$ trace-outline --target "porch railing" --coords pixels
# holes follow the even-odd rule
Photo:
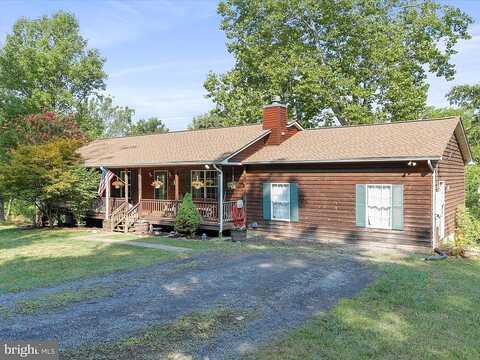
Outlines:
[[[177,213],[182,201],[170,200],[142,199],[138,205],[138,218],[147,217],[158,219],[175,219]],[[199,212],[203,222],[210,223],[218,223],[219,217],[219,212],[218,203],[201,201],[194,201],[195,204]],[[233,209],[236,204],[236,201],[227,201],[223,203],[223,216],[224,222],[233,222]],[[92,207],[91,211],[95,213],[105,213],[105,208],[106,198],[99,198]],[[125,199],[112,197],[110,200],[110,214],[112,214],[121,206],[125,203]]]
[[[175,218],[182,201],[169,200],[141,199],[139,206],[139,218],[148,217],[162,219],[173,219]],[[218,203],[195,201],[195,203],[203,222],[218,222],[219,218]],[[232,214],[232,210],[236,203],[235,201],[229,201],[223,203],[223,217],[225,222],[231,222],[233,219]]]
[[[105,213],[106,211],[106,199],[107,198],[103,197],[95,200],[91,208],[91,211],[95,213]],[[125,198],[119,198],[111,197],[109,202],[110,204],[110,214],[111,214],[121,205],[125,202]]]

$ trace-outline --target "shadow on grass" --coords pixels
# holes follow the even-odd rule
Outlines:
[[[343,299],[331,311],[319,315],[309,321],[303,326],[291,332],[281,340],[266,347],[250,358],[263,359],[410,359],[416,358],[429,359],[480,359],[480,348],[477,343],[480,336],[480,305],[478,301],[480,297],[480,261],[450,259],[443,262],[425,262],[419,257],[410,257],[402,263],[376,259],[379,270],[383,273],[376,282],[352,299]]]
[[[119,244],[106,244],[70,239],[68,238],[79,234],[60,231],[32,230],[31,234],[23,230],[9,231],[7,238],[0,238],[0,244],[3,250],[0,256],[0,293],[20,291],[32,288],[48,286],[66,281],[100,274],[104,274],[119,270],[127,270],[174,258],[178,256],[161,250],[140,248]]]

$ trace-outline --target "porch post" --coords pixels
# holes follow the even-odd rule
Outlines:
[[[127,212],[128,214],[129,206],[128,200],[129,196],[128,185],[129,185],[128,178],[128,169],[125,169],[125,200],[127,204]],[[128,233],[128,222],[126,218],[125,217],[124,226],[124,233]]]
[[[222,238],[223,234],[223,227],[224,223],[223,218],[223,171],[221,167],[219,168],[214,162],[212,165],[217,172],[218,176],[217,178],[219,183],[218,190],[218,204],[219,210],[218,208],[219,226],[219,237]]]
[[[176,171],[175,174],[175,200],[178,201],[180,196],[179,189],[179,178],[178,171]]]
[[[138,201],[139,205],[141,203],[142,195],[142,168],[139,168],[138,171]]]
[[[128,179],[128,169],[125,169],[124,176],[124,182],[125,192],[124,190],[125,196],[125,200],[128,204],[129,193],[128,192],[128,184],[129,186]]]
[[[111,185],[109,180],[106,184],[106,192],[105,211],[105,220],[109,220],[110,214],[110,201]]]

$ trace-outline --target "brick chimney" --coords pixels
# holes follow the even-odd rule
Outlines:
[[[271,132],[267,141],[266,145],[278,145],[286,139],[287,135],[287,106],[280,103],[280,96],[274,96],[272,100],[272,104],[263,106],[263,129],[271,129]]]

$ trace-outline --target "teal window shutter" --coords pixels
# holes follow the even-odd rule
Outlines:
[[[404,225],[403,202],[403,195],[404,191],[403,189],[403,185],[392,185],[392,229],[397,230],[403,230]]]
[[[364,184],[356,184],[356,226],[361,227],[366,227],[366,185]]]
[[[263,218],[266,220],[271,220],[271,184],[269,183],[263,183]]]
[[[298,222],[299,220],[299,201],[298,196],[299,193],[298,188],[298,184],[296,183],[290,183],[290,221]]]

